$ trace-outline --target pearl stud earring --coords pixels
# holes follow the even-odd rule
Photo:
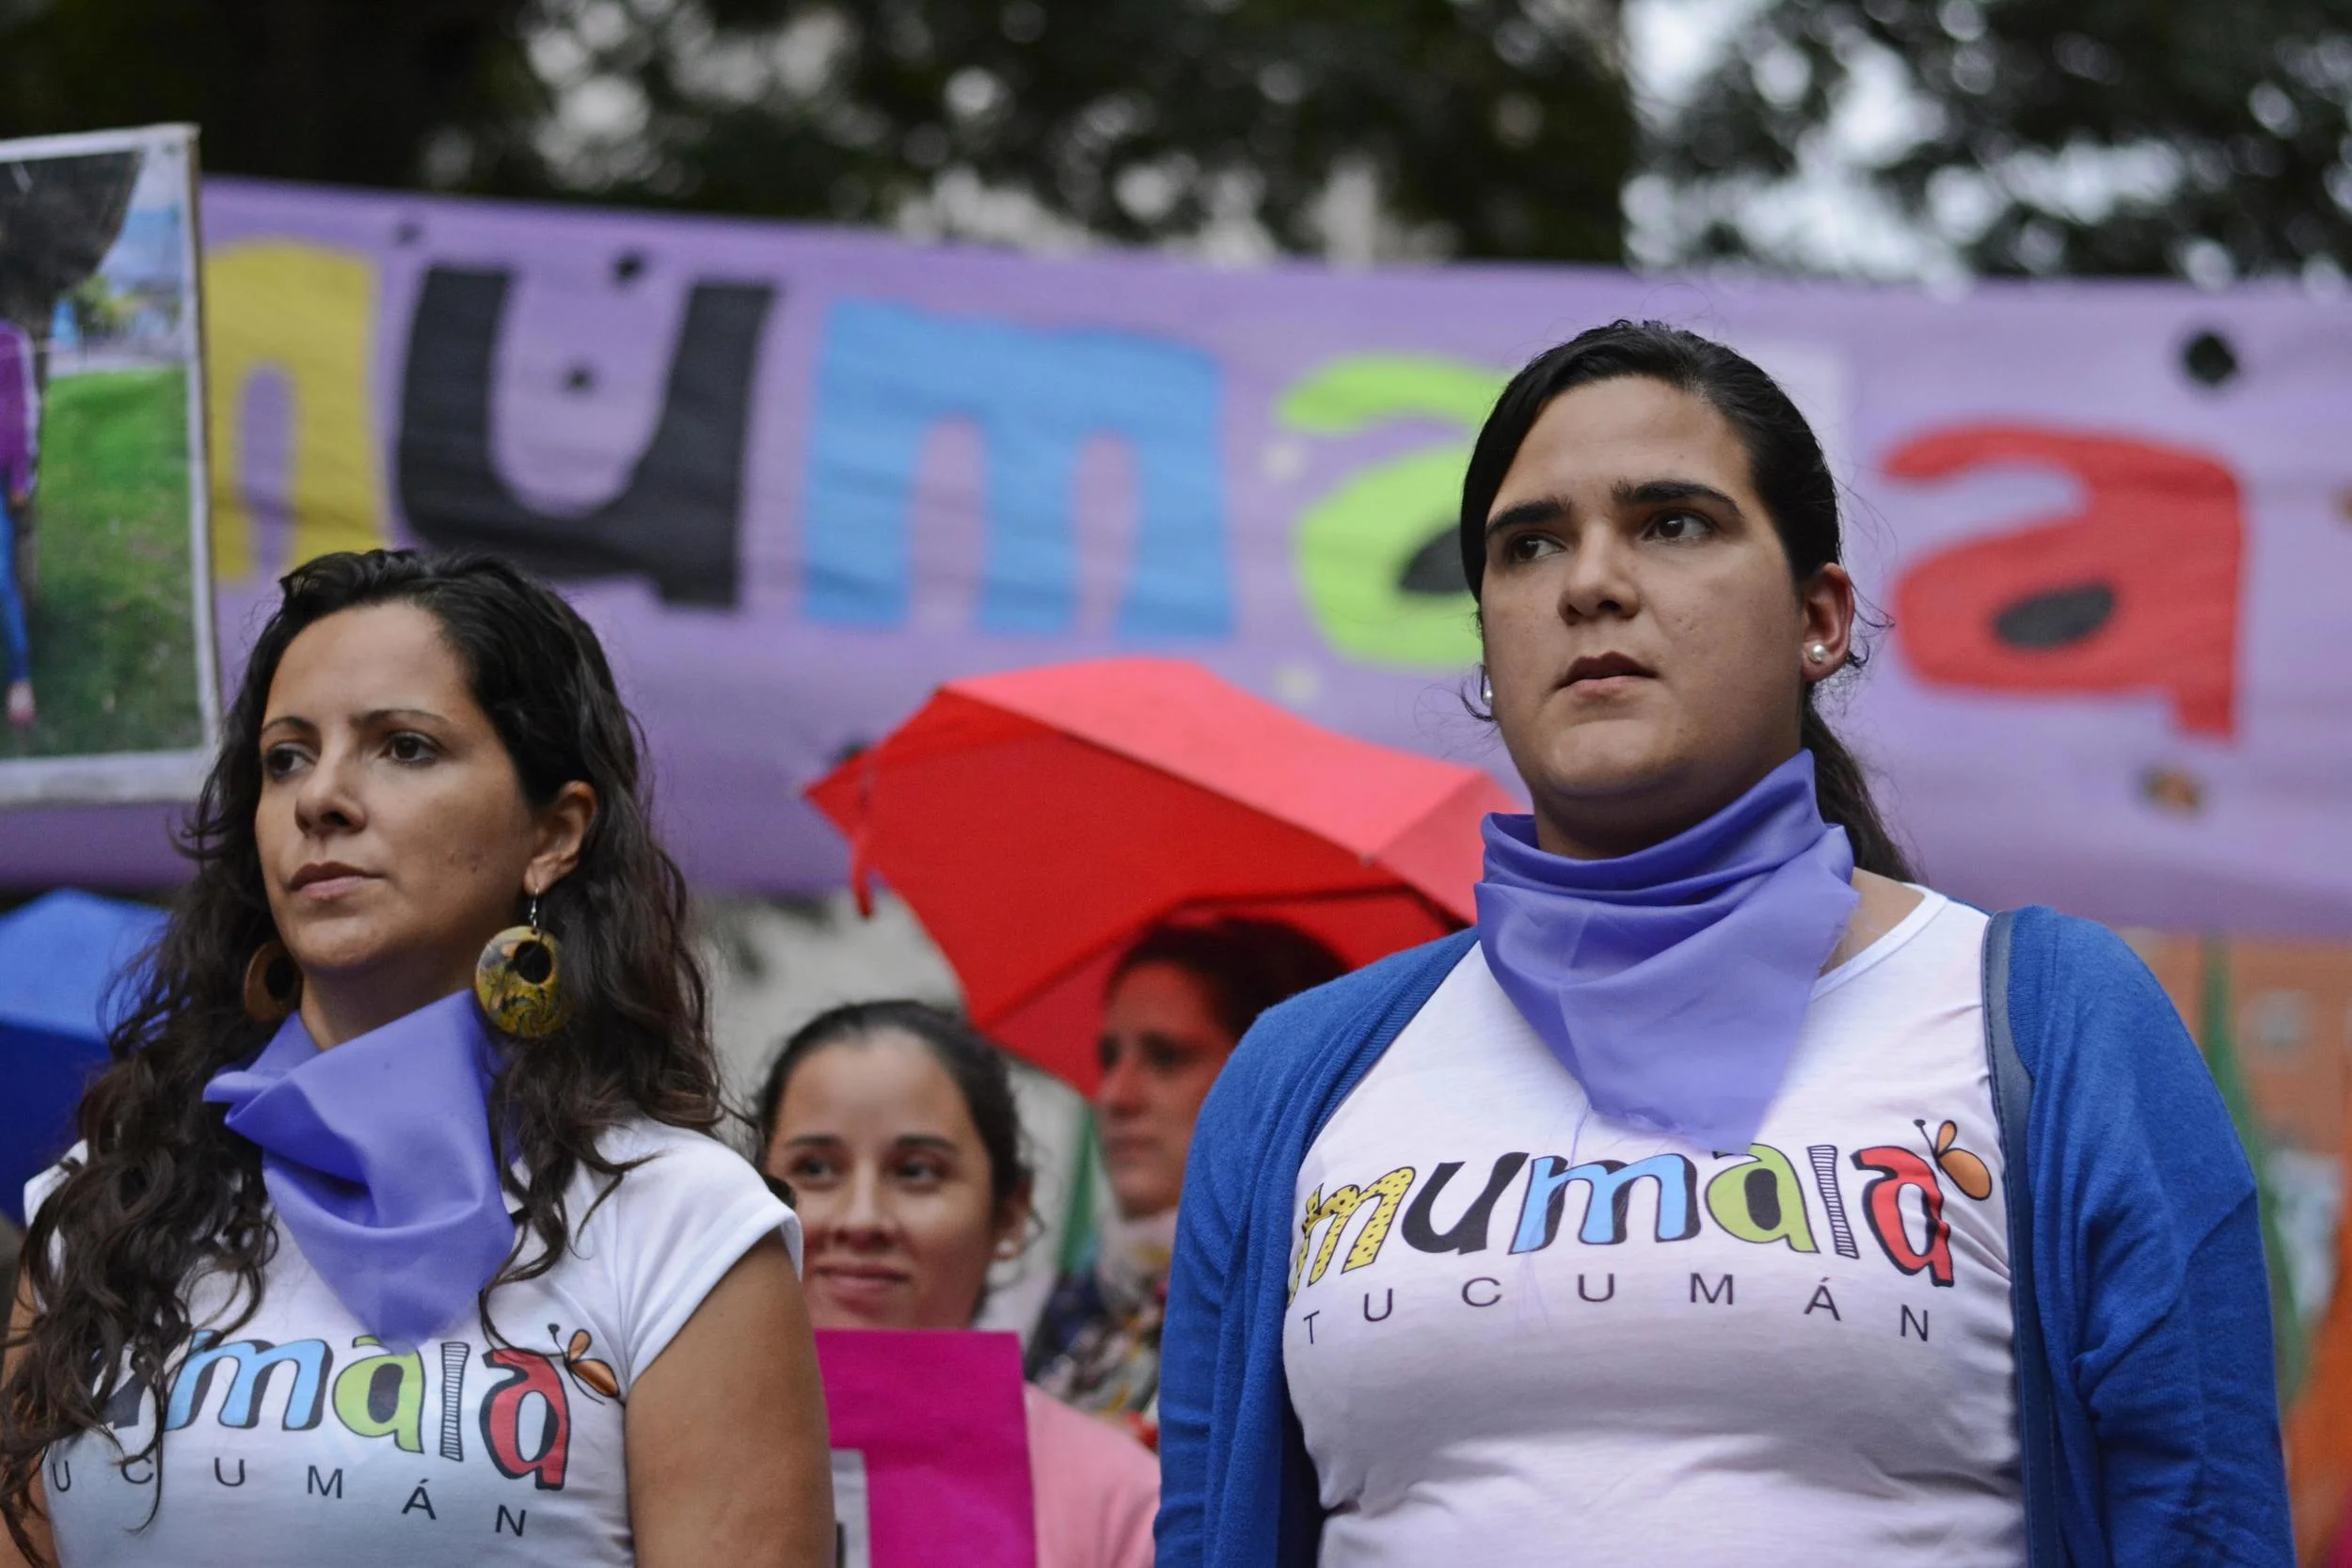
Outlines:
[[[1807,648],[1806,655],[1809,661],[1816,664],[1823,663],[1828,659],[1829,650],[1824,642],[1816,641]]]

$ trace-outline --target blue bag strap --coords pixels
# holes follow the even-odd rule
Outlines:
[[[2010,1011],[2010,960],[2015,914],[2004,911],[1992,916],[1983,944],[1983,1005],[1989,1075],[2001,1148],[2009,1238],[2022,1490],[2029,1568],[2066,1568],[2068,1561],[2058,1525],[2061,1478],[2051,1376],[2039,1318],[2034,1274],[2033,1218],[2027,1141],[2033,1083],[2016,1047]]]

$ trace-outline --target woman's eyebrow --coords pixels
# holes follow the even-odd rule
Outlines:
[[[1741,509],[1732,498],[1715,487],[1694,481],[1673,479],[1662,479],[1635,483],[1622,480],[1613,487],[1613,499],[1621,507],[1652,505],[1682,500],[1706,500],[1726,509],[1735,516],[1744,516]]]
[[[1204,1053],[1216,1048],[1211,1042],[1192,1037],[1157,1030],[1145,1030],[1139,1037],[1142,1044],[1157,1049],[1194,1054]]]
[[[1567,516],[1571,508],[1565,499],[1556,497],[1543,497],[1517,503],[1490,516],[1486,526],[1486,531],[1489,533],[1517,526],[1550,522]]]
[[[952,1154],[957,1152],[957,1146],[952,1139],[940,1134],[910,1133],[901,1135],[895,1140],[896,1147],[902,1148],[914,1148],[933,1149]]]

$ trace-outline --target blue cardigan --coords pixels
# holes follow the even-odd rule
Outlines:
[[[2048,1419],[2026,1424],[2026,1494],[2053,1505],[2036,1509],[2034,1568],[2176,1568],[2293,1564],[2277,1409],[2267,1294],[2252,1174],[2210,1076],[2165,993],[2129,948],[2103,927],[2034,909],[2007,921],[2007,1021],[2032,1090],[2025,1129],[2033,1332],[2020,1329],[2021,1385]],[[1314,1137],[1475,940],[1467,932],[1396,956],[1269,1011],[1250,1032],[1204,1103],[1189,1160],[1163,1339],[1157,1568],[1312,1568],[1323,1525],[1316,1477],[1288,1397],[1281,1354],[1296,1174]]]

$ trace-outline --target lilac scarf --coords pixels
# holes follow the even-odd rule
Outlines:
[[[1857,904],[1848,836],[1819,815],[1812,754],[1802,750],[1723,811],[1664,843],[1618,858],[1581,862],[1536,848],[1532,816],[1494,815],[1485,820],[1486,874],[1477,890],[1479,941],[1494,975],[1518,1009],[1580,1083],[1597,1113],[1620,1124],[1674,1134],[1708,1151],[1745,1152],[1781,1084],[1821,968]]]
[[[262,1148],[264,1184],[278,1216],[313,1269],[364,1327],[389,1345],[411,1348],[469,1308],[509,1256],[516,1233],[503,1197],[486,1103],[499,1058],[470,990],[444,998],[328,1051],[318,1050],[295,1013],[249,1067],[218,1072],[203,1091],[204,1101],[228,1105],[227,1127]]]

